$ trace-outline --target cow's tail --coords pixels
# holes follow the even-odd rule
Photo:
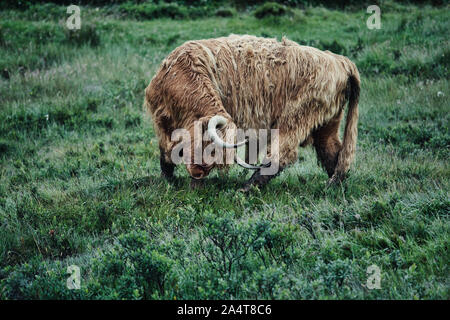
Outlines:
[[[348,81],[349,81],[349,99],[344,136],[342,147],[339,153],[337,164],[334,173],[329,182],[329,184],[342,181],[344,178],[354,158],[356,149],[357,135],[358,111],[358,105],[360,90],[360,80],[358,71],[355,65],[350,61],[351,69]]]

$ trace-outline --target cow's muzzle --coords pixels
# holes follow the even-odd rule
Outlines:
[[[187,169],[191,177],[198,180],[203,178],[207,176],[212,168],[212,165],[208,165],[210,166],[204,164],[202,165],[192,164],[187,166]]]

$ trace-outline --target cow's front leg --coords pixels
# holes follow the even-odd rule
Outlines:
[[[174,168],[175,170],[175,166],[174,164],[169,162],[165,159],[165,155],[164,151],[160,148],[160,161],[161,175],[165,178],[169,180],[173,178]]]
[[[271,164],[269,168],[260,169],[254,173],[241,190],[245,192],[249,191],[253,185],[256,186],[262,186],[268,183],[272,179],[282,172],[283,169],[292,164],[295,163],[298,157],[298,151],[299,139],[296,132],[289,132],[287,133],[280,133],[278,147],[278,152],[271,147],[270,155],[267,157]]]
[[[277,172],[273,174],[263,174],[261,173],[261,169],[254,172],[250,179],[246,182],[244,186],[241,190],[244,192],[248,192],[251,188],[252,186],[256,186],[260,187],[266,184],[272,179],[278,175],[284,168],[283,167],[279,167]]]

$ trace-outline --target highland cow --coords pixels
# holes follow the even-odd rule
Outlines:
[[[234,148],[243,143],[234,144],[226,143],[215,133],[216,127],[220,133],[229,128],[279,129],[279,154],[275,157],[269,154],[268,161],[277,161],[280,171],[297,160],[299,145],[312,144],[316,150],[318,159],[330,177],[329,183],[343,180],[354,158],[357,136],[358,104],[360,80],[356,66],[346,57],[298,44],[285,38],[280,42],[276,40],[251,36],[231,35],[223,38],[189,41],[172,51],[164,61],[146,89],[145,106],[151,114],[160,147],[160,163],[163,176],[172,177],[175,165],[171,159],[171,152],[177,142],[171,141],[171,133],[178,128],[183,128],[192,133],[194,121],[200,121],[204,131],[209,130],[213,142],[221,146]],[[195,180],[207,176],[215,164],[185,164],[189,173]],[[276,175],[262,175],[259,166],[246,166],[257,169],[246,184],[246,191],[253,185],[263,185]],[[347,101],[348,108],[343,143],[339,138],[339,128]]]

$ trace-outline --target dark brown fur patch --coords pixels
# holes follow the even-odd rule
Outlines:
[[[162,116],[158,119],[159,121],[160,126],[164,131],[165,133],[169,135],[171,134],[173,130],[173,126],[172,125],[173,121],[171,117],[166,116]]]

